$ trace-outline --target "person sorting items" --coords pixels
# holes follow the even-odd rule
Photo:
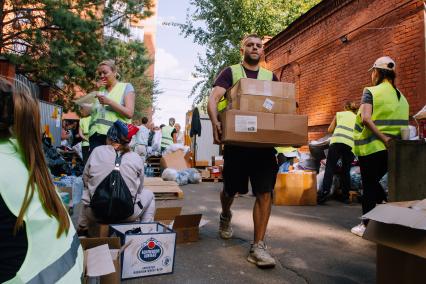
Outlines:
[[[94,150],[98,146],[106,144],[106,135],[108,130],[118,118],[119,119],[129,124],[134,113],[135,99],[135,92],[132,84],[118,81],[117,77],[119,77],[117,67],[113,60],[104,60],[98,66],[97,71],[99,78],[97,85],[99,89],[97,96],[97,100],[90,109],[83,107],[81,114],[83,117],[91,115],[91,121],[89,131],[89,136],[90,152]]]
[[[40,114],[38,100],[26,85],[18,81],[14,82],[14,87],[7,80],[0,78],[0,185],[0,283],[80,283],[83,270],[83,252],[77,235],[71,220],[51,179],[42,148]]]
[[[264,239],[271,211],[272,195],[278,169],[274,148],[256,148],[231,145],[224,145],[224,167],[223,171],[224,187],[220,194],[222,209],[220,216],[219,234],[222,239],[232,239],[233,233],[231,225],[232,214],[231,207],[234,197],[238,193],[244,194],[248,192],[248,183],[250,178],[252,189],[256,199],[253,210],[254,232],[254,241],[251,246],[247,260],[259,267],[275,267],[275,260],[268,252]],[[279,81],[273,73],[259,66],[259,62],[264,53],[262,41],[259,36],[252,34],[245,37],[242,41],[240,50],[243,57],[243,62],[224,69],[215,80],[208,104],[208,112],[212,123],[214,142],[220,145],[222,131],[220,122],[218,118],[218,111],[226,109],[227,103],[224,97],[226,90],[230,88],[242,78]]]
[[[135,136],[135,142],[133,146],[134,147],[134,151],[141,157],[142,161],[143,165],[144,164],[147,157],[147,153],[148,141],[150,133],[150,129],[148,129],[148,119],[147,117],[143,117],[141,121],[142,121],[142,125],[138,126],[139,130]]]
[[[328,132],[333,134],[331,139],[327,157],[322,189],[318,194],[318,203],[321,204],[325,202],[329,196],[334,174],[336,169],[338,160],[341,159],[342,163],[342,201],[345,203],[350,203],[349,199],[350,183],[350,170],[354,157],[352,150],[354,146],[353,132],[355,123],[357,108],[356,104],[352,102],[347,102],[344,107],[345,111],[337,112],[333,120],[328,129]]]
[[[162,134],[161,143],[161,152],[163,152],[166,148],[174,143],[173,137],[173,133],[175,130],[174,126],[175,124],[175,118],[171,117],[170,119],[169,117],[169,125],[165,125],[162,127],[160,126]]]
[[[89,228],[94,222],[108,222],[108,216],[101,216],[100,213],[93,208],[96,203],[98,198],[97,191],[102,190],[105,182],[112,172],[117,167],[124,181],[120,189],[120,196],[124,195],[129,192],[131,195],[130,200],[132,208],[128,216],[121,220],[113,220],[116,222],[130,222],[135,221],[148,222],[152,222],[154,218],[155,208],[155,202],[153,192],[143,188],[144,174],[144,170],[142,160],[140,156],[134,152],[130,151],[129,142],[139,129],[136,126],[117,120],[110,128],[107,133],[107,145],[97,147],[92,152],[88,160],[83,173],[84,190],[82,199],[83,207],[78,220],[78,230],[80,235],[86,235]],[[119,211],[123,208],[115,208],[111,210]]]
[[[408,127],[409,113],[409,105],[406,99],[400,91],[396,88],[395,84],[396,72],[396,64],[392,58],[385,56],[377,59],[371,69],[372,71],[371,76],[373,87],[368,87],[364,89],[360,109],[356,117],[356,122],[354,131],[355,153],[359,159],[363,187],[362,210],[363,215],[372,210],[375,206],[387,200],[386,194],[379,181],[388,171],[388,149],[390,139],[401,137],[401,128]],[[351,232],[359,236],[363,236],[368,220],[363,219],[360,224],[352,228]]]

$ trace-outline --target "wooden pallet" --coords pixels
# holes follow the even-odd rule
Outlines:
[[[215,182],[215,183],[219,182],[223,182],[223,178],[202,178],[202,181],[205,182]]]
[[[146,160],[147,166],[152,168],[154,171],[154,176],[156,177],[160,177],[161,173],[160,165],[160,161],[161,157],[151,156],[153,157],[150,157]]]
[[[161,178],[157,177],[146,177],[144,180],[144,187],[145,187],[153,192],[156,200],[164,200],[179,199],[183,199],[184,195],[183,191],[180,188],[176,182],[172,181],[163,181]]]

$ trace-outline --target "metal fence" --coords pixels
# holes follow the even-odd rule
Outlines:
[[[41,125],[43,133],[44,133],[51,138],[53,147],[59,147],[61,143],[61,129],[62,107],[51,103],[39,100],[39,105],[41,117]],[[40,90],[38,85],[32,82],[27,78],[20,74],[16,74],[15,80],[29,88],[31,92],[36,98],[40,98]]]
[[[52,145],[55,147],[59,147],[61,143],[61,127],[62,107],[51,103],[39,100],[39,104],[41,116],[41,123],[42,129],[47,135],[51,137],[52,141]]]

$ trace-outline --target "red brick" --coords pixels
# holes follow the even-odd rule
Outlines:
[[[318,138],[325,133],[328,125],[336,112],[341,110],[347,100],[360,101],[364,87],[371,85],[370,78],[368,71],[376,58],[385,55],[393,57],[397,63],[397,85],[406,96],[410,104],[410,112],[415,114],[426,102],[426,91],[425,42],[424,13],[421,1],[413,0],[406,4],[402,5],[406,0],[385,1],[379,0],[353,0],[332,13],[328,17],[321,19],[315,23],[311,21],[306,27],[301,27],[291,38],[286,36],[285,32],[272,39],[266,46],[267,66],[283,81],[296,83],[297,96],[299,104],[299,113],[309,115],[310,139],[314,137]],[[300,68],[299,76],[295,75],[292,65],[297,63]],[[340,35],[348,35],[349,42],[344,44],[339,39]],[[339,0],[324,0],[320,5],[335,2],[346,2]],[[320,14],[326,15],[332,10],[324,9]],[[371,28],[394,27],[389,29],[373,29]],[[289,64],[283,66],[284,61]]]

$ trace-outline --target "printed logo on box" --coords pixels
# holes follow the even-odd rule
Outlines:
[[[153,262],[160,258],[163,253],[163,249],[160,242],[153,238],[151,238],[142,244],[142,245],[137,255],[139,260],[143,262]]]

